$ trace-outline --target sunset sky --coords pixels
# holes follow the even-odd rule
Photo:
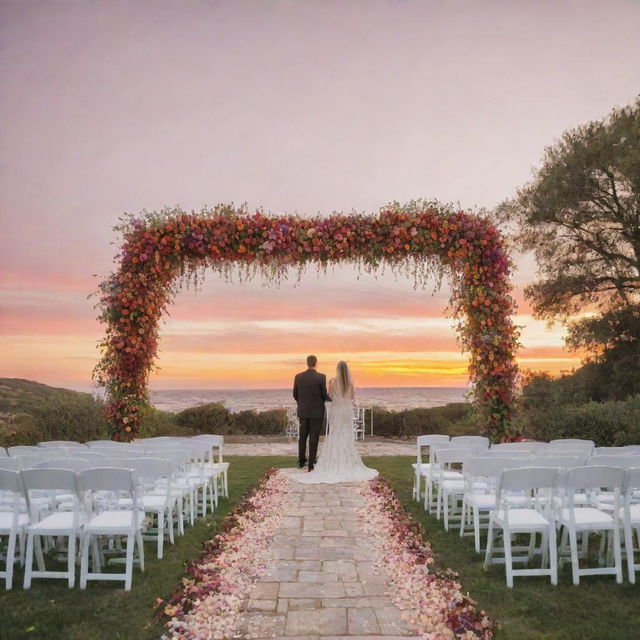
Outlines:
[[[529,180],[544,151],[564,130],[607,114],[614,106],[628,104],[640,89],[640,3],[633,0],[487,0],[481,1],[377,0],[234,0],[228,1],[0,0],[0,375],[89,390],[103,327],[96,321],[95,299],[86,298],[113,268],[118,239],[112,228],[121,214],[178,205],[190,211],[221,202],[263,207],[267,212],[312,215],[352,210],[376,213],[386,202],[425,197],[472,207],[493,207]],[[263,282],[227,283],[212,273],[201,291],[183,290],[162,327],[160,371],[151,378],[152,389],[286,387],[308,353],[318,354],[321,370],[330,371],[340,357],[351,362],[358,384],[376,386],[465,386],[467,357],[459,352],[450,319],[443,316],[450,290],[413,290],[413,283],[390,274],[359,276],[349,266],[319,275],[311,265],[299,284],[265,287]],[[516,256],[517,324],[523,326],[521,366],[557,372],[578,365],[579,358],[563,349],[562,330],[532,319],[521,288],[536,277],[531,256]]]

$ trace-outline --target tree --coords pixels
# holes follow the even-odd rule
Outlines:
[[[576,349],[588,349],[596,358],[611,357],[614,352],[622,354],[637,353],[640,342],[640,96],[628,107],[615,109],[606,119],[589,123],[566,132],[554,145],[546,149],[542,164],[535,174],[533,181],[518,191],[516,197],[498,206],[497,215],[503,222],[515,221],[518,225],[515,244],[522,250],[534,252],[538,265],[538,280],[525,289],[525,296],[531,302],[536,317],[565,323],[568,328],[567,346]],[[576,320],[570,317],[582,311],[590,311],[596,315]]]

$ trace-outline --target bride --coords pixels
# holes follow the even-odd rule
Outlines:
[[[313,471],[305,474],[296,474],[296,479],[303,483],[329,483],[352,482],[372,479],[377,476],[378,472],[365,466],[356,450],[353,433],[353,405],[355,398],[355,390],[348,365],[345,361],[340,361],[337,366],[335,376],[329,383],[329,395],[332,400],[328,417],[328,434],[321,450],[319,459]]]

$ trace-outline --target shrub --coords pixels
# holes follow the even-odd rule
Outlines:
[[[213,433],[223,435],[231,434],[230,413],[222,402],[202,404],[194,407],[188,408],[176,414],[176,423],[181,427],[185,427],[190,428],[202,433]]]
[[[231,428],[231,432],[235,434],[270,435],[282,435],[286,426],[287,416],[286,410],[282,409],[276,409],[261,412],[257,412],[253,410],[247,410],[236,413],[230,415]]]
[[[152,407],[146,407],[141,410],[140,417],[140,429],[139,433],[140,437],[144,438],[160,436],[177,436],[186,437],[197,434],[199,431],[189,427],[184,427],[178,424],[176,414],[169,412],[156,409]]]
[[[93,439],[102,439],[108,437],[109,429],[103,414],[104,404],[100,399],[86,393],[59,391],[50,394],[33,403],[28,413],[17,413],[2,427],[2,439],[4,445],[27,444],[34,444],[40,441],[53,440],[76,440],[82,442]]]

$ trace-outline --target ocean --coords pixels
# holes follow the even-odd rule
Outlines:
[[[247,410],[261,411],[294,406],[291,389],[254,389],[234,390],[216,389],[194,390],[150,390],[151,403],[158,409],[174,412],[204,403],[221,402],[232,412]],[[439,406],[455,402],[467,402],[468,388],[448,387],[362,387],[357,390],[357,401],[366,406],[378,406],[391,410],[399,410]]]

